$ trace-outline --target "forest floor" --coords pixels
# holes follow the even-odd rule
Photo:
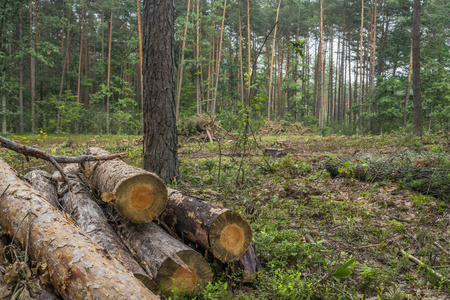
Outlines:
[[[352,178],[331,178],[324,164],[331,157],[342,156],[351,157],[360,152],[384,155],[397,156],[406,151],[433,151],[442,154],[443,159],[424,163],[450,166],[450,144],[447,137],[436,135],[419,138],[399,132],[388,135],[360,137],[337,136],[321,137],[308,130],[269,131],[254,136],[246,146],[237,147],[233,139],[217,142],[204,142],[194,137],[179,139],[180,176],[176,188],[185,192],[238,211],[246,217],[253,229],[253,241],[263,269],[252,278],[246,279],[230,265],[220,266],[212,264],[217,273],[214,280],[197,298],[204,299],[450,299],[450,202],[419,194],[407,189],[404,185],[390,182],[362,182]],[[100,146],[111,152],[129,152],[127,162],[140,167],[142,156],[142,140],[137,136],[41,136],[36,137],[9,137],[58,155],[77,155],[90,146]],[[53,172],[52,166],[41,160],[33,159],[29,161],[11,151],[0,149],[0,156],[23,174],[33,169],[42,169]],[[263,155],[265,148],[284,148],[283,156],[279,158]],[[428,267],[420,266],[408,259],[408,255],[416,257]],[[430,269],[442,275],[440,280]],[[182,299],[184,296],[175,296],[171,299]]]

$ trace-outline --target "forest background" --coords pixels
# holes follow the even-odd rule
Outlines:
[[[318,0],[314,1],[296,0],[240,0],[176,0],[175,7],[176,114],[179,122],[196,114],[216,115],[225,129],[234,130],[243,111],[251,111],[253,126],[260,126],[267,119],[302,123],[324,133],[359,134],[369,133],[378,134],[402,128],[413,129],[412,53],[413,0]],[[142,134],[142,91],[140,37],[140,1],[107,0],[103,1],[79,0],[36,0],[22,1],[4,0],[0,8],[0,82],[2,131],[16,134],[46,132],[51,133]],[[444,0],[422,1],[420,36],[421,92],[422,124],[427,131],[450,130],[450,47],[450,2]]]

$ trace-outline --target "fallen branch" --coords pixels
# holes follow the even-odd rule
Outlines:
[[[112,160],[112,159],[125,157],[129,154],[123,153],[107,155],[81,155],[72,157],[51,155],[46,152],[39,149],[24,145],[5,138],[0,135],[0,145],[4,147],[26,156],[26,157],[30,156],[46,160],[52,163],[55,167],[61,174],[65,181],[67,181],[67,177],[59,163],[79,163],[87,161]]]
[[[416,264],[424,268],[442,281],[445,281],[450,283],[449,279],[448,279],[441,274],[432,269],[431,267],[425,264],[417,258],[407,253],[403,250],[400,250],[402,254],[403,255]]]

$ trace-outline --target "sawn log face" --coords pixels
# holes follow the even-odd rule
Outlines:
[[[234,261],[240,258],[247,250],[252,239],[252,233],[251,228],[247,221],[239,214],[228,209],[220,207],[212,203],[185,195],[178,191],[169,188],[169,198],[167,208],[163,214],[161,219],[170,227],[174,229],[181,237],[186,238],[197,244],[201,245],[212,252],[214,256],[222,261],[227,262]]]
[[[6,233],[13,235],[17,232],[15,241],[24,247],[29,242],[29,254],[32,259],[47,266],[49,279],[63,298],[68,299],[158,299],[155,295],[149,291],[129,272],[116,260],[107,255],[103,249],[93,242],[74,225],[67,221],[61,213],[44,199],[27,183],[18,178],[15,173],[4,161],[0,159],[0,191],[5,191],[3,196],[0,200],[0,225]],[[27,242],[27,228],[30,223],[30,230],[29,240]]]
[[[142,264],[146,264],[153,274],[155,274],[155,280],[163,293],[167,295],[172,289],[177,288],[179,291],[184,290],[188,292],[195,293],[203,289],[204,285],[212,280],[213,275],[210,266],[201,255],[197,252],[174,238],[154,223],[152,222],[145,224],[138,224],[128,223],[122,226],[121,233],[125,241],[135,251],[136,255]]]
[[[119,159],[107,161],[87,161],[82,163],[82,169],[86,177],[92,188],[100,194],[103,201],[111,203],[118,213],[123,217],[135,223],[147,223],[159,216],[165,208],[167,201],[167,190],[163,181],[156,175],[139,168],[131,166]],[[100,148],[89,148],[84,152],[89,155],[110,155],[108,152]]]

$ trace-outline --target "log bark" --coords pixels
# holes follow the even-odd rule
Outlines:
[[[68,177],[71,185],[70,189],[59,188],[66,191],[61,198],[61,206],[63,210],[72,215],[73,219],[82,230],[95,242],[124,265],[126,268],[150,290],[155,294],[159,294],[159,288],[152,279],[138,263],[111,226],[101,207],[97,203],[87,183],[81,178],[80,174],[77,170],[67,166],[64,170]]]
[[[262,267],[257,257],[255,246],[252,242],[250,245],[248,249],[241,258],[237,261],[233,263],[235,269],[241,269],[243,270],[244,280],[250,281],[254,281],[255,279],[255,273],[257,273]]]
[[[185,195],[178,191],[169,188],[169,198],[167,208],[160,218],[181,237],[186,238],[212,252],[215,257],[224,262],[229,262],[238,260],[247,250],[252,239],[252,232],[249,223],[239,214],[228,209],[220,207],[212,203],[201,200],[197,198]]]
[[[152,293],[117,261],[105,253],[103,249],[93,242],[75,226],[66,220],[62,214],[52,206],[29,184],[19,178],[16,174],[4,161],[0,159],[0,191],[4,192],[0,199],[0,225],[8,235],[15,235],[15,241],[23,247],[28,249],[27,254],[35,261],[47,266],[48,276],[55,288],[64,299],[157,299],[157,296]]]
[[[52,175],[45,171],[39,170],[35,170],[28,173],[24,176],[31,184],[33,188],[37,190],[41,195],[48,202],[55,207],[60,208],[59,204],[57,190],[56,182],[52,179]]]
[[[394,182],[403,183],[409,188],[420,193],[446,200],[450,200],[450,173],[448,169],[441,168],[409,166],[389,161],[377,161],[367,160],[363,162],[359,161],[354,158],[341,157],[336,160],[331,160],[326,163],[326,168],[330,173],[334,177],[338,176],[343,177],[353,177],[363,181],[375,181],[390,180]]]
[[[102,200],[111,204],[120,215],[134,223],[146,223],[151,221],[161,214],[164,210],[167,202],[167,189],[163,181],[156,175],[147,171],[131,166],[119,159],[115,159],[110,161],[98,162],[92,162],[86,161],[81,164],[85,176],[91,187],[100,194]],[[90,148],[85,151],[85,154],[92,155],[109,155],[108,151],[98,148]]]
[[[206,283],[211,281],[213,275],[210,266],[200,254],[171,236],[157,225],[152,222],[145,224],[138,224],[128,223],[122,226],[121,233],[124,240],[135,252],[141,263],[147,265],[150,270],[155,276],[155,280],[159,286],[163,294],[168,295],[172,290],[185,291],[189,293],[196,293],[202,290]]]

